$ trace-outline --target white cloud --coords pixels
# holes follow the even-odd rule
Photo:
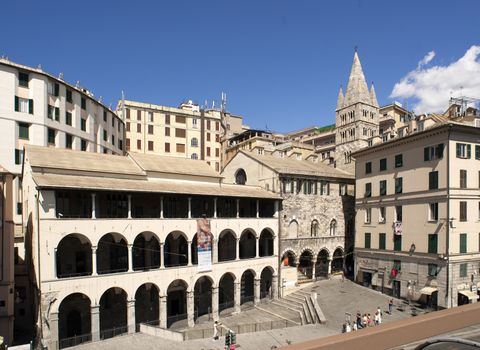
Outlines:
[[[437,65],[426,67],[435,57],[435,52],[431,51],[419,62],[416,69],[410,72],[397,83],[395,84],[390,97],[396,99],[409,99],[409,109],[413,108],[416,113],[442,112],[446,110],[451,96],[456,97],[462,95],[474,98],[480,98],[480,46],[474,45],[467,50],[463,57],[447,65]]]

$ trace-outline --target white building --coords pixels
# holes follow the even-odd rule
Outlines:
[[[26,145],[23,176],[24,219],[28,228],[26,236],[30,248],[27,258],[34,267],[33,282],[41,297],[35,304],[40,315],[43,342],[52,348],[69,346],[74,342],[107,338],[119,333],[133,332],[140,323],[149,322],[167,328],[178,320],[187,319],[189,327],[193,325],[196,317],[211,311],[215,320],[223,309],[239,311],[242,304],[252,302],[256,304],[263,298],[276,298],[278,291],[278,220],[279,196],[256,187],[223,184],[221,176],[203,161],[134,153],[124,156],[97,154]],[[207,217],[213,237],[211,267],[204,272],[197,251],[197,219]]]

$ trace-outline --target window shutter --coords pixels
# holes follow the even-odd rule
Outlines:
[[[456,154],[457,158],[460,158],[461,156],[461,144],[457,143],[456,144]]]
[[[480,147],[479,145],[475,145],[475,159],[480,159]]]
[[[59,85],[60,84],[56,83],[54,85],[54,94],[55,96],[59,96]]]
[[[428,161],[429,159],[429,149],[430,148],[426,147],[424,149],[424,161]]]
[[[441,144],[437,145],[436,151],[437,155],[438,158],[441,159],[443,158],[444,144]]]
[[[34,103],[33,99],[29,99],[29,114],[34,114]]]
[[[460,253],[466,253],[467,251],[467,235],[465,233],[461,233],[463,234],[460,234]]]
[[[15,111],[19,112],[17,111],[19,111],[19,100],[18,96],[15,96]]]
[[[471,146],[469,143],[467,146],[467,159],[470,159],[471,157]]]

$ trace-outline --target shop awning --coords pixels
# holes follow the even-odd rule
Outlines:
[[[468,290],[460,290],[457,292],[467,297],[471,300],[477,300],[478,298],[478,294],[475,292]]]
[[[424,287],[418,291],[422,294],[426,295],[430,295],[438,290],[438,288],[432,287]]]

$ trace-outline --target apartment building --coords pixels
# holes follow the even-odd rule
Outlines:
[[[352,154],[356,161],[356,203],[355,274],[356,281],[385,293],[411,300],[417,300],[433,307],[446,308],[477,301],[478,274],[480,270],[480,200],[480,159],[479,128],[445,120],[433,123],[428,128],[363,149]]]
[[[191,101],[183,103],[177,108],[126,100],[118,103],[117,111],[124,117],[126,128],[126,149],[131,152],[204,160],[216,171],[219,172],[224,158],[222,142],[232,136],[242,132],[242,117],[212,109],[203,110],[196,104]]]
[[[83,342],[108,338],[125,333],[133,333],[144,323],[168,329],[179,321],[193,326],[198,317],[207,314],[217,320],[220,312],[238,312],[247,304],[256,304],[267,298],[276,298],[278,293],[278,224],[279,196],[255,186],[224,184],[220,176],[204,161],[137,153],[121,156],[98,154],[33,146],[25,147],[23,179],[25,218],[28,227],[27,236],[31,242],[27,257],[34,268],[34,283],[38,298],[34,303],[43,344],[51,349],[68,347]]]
[[[250,150],[240,150],[225,167],[222,174],[225,178],[225,182],[260,186],[271,193],[282,197],[282,208],[280,212],[279,233],[279,256],[281,260],[280,272],[283,291],[299,283],[311,281],[320,278],[326,278],[333,273],[340,273],[344,268],[353,267],[353,239],[355,215],[354,208],[354,175],[324,164],[316,158],[303,159],[293,152],[289,157],[282,153],[260,154],[254,149]]]

